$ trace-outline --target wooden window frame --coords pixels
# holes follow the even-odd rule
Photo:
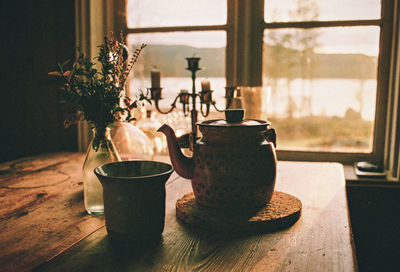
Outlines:
[[[390,66],[387,72],[389,74],[388,85],[388,95],[387,112],[385,134],[384,164],[387,179],[393,181],[400,181],[400,0],[394,0],[392,5],[393,11],[393,22],[392,37],[390,51]]]

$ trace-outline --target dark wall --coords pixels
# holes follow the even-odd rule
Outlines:
[[[67,114],[64,106],[59,104],[59,95],[57,90],[61,83],[58,79],[49,77],[46,73],[55,70],[57,61],[75,58],[75,20],[74,1],[34,0],[17,1],[11,0],[1,0],[0,5],[0,25],[1,29],[0,46],[1,57],[0,70],[0,133],[1,137],[0,162],[10,160],[24,156],[63,150],[76,150],[77,146],[76,127],[63,129],[63,120]]]
[[[359,267],[359,271],[399,271],[400,241],[400,187],[352,187],[348,186],[347,191],[350,213],[352,229],[354,238],[358,263]]]

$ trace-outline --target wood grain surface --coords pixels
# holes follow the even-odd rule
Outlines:
[[[40,264],[50,259],[105,225],[103,217],[86,216],[83,204],[83,187],[81,177],[81,171],[84,154],[72,153],[60,153],[21,159],[0,165],[0,271],[27,271]]]
[[[37,267],[34,271],[355,271],[357,267],[352,246],[352,240],[345,191],[345,183],[342,166],[334,163],[279,162],[276,189],[298,197],[303,203],[302,216],[294,225],[286,229],[267,234],[237,234],[226,231],[222,232],[210,231],[199,228],[189,228],[177,221],[175,213],[175,204],[178,199],[192,190],[189,181],[173,176],[167,183],[166,225],[161,240],[154,243],[119,246],[109,241],[104,226],[53,259]],[[71,236],[60,229],[59,235]],[[16,239],[19,234],[14,234]]]

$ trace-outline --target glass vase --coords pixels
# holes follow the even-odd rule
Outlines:
[[[93,172],[97,166],[107,163],[121,160],[119,155],[110,137],[110,128],[104,129],[93,129],[93,137],[88,149],[86,157],[83,166],[84,200],[85,208],[89,214],[104,214],[103,195],[103,189],[100,182]],[[98,143],[98,145],[93,146],[93,142]]]

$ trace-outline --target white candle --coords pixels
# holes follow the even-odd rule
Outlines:
[[[211,90],[210,83],[210,81],[208,80],[202,80],[201,83],[201,87],[202,91],[207,90]]]
[[[157,69],[155,68],[151,70],[151,87],[154,88],[160,88],[160,71]]]

